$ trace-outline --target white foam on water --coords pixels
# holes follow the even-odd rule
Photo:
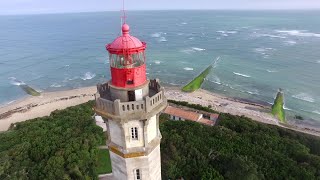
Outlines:
[[[192,40],[195,39],[193,38],[195,37],[191,37],[187,39]]]
[[[296,95],[291,96],[294,98],[305,101],[313,103],[314,102],[315,102],[314,98],[310,95],[306,93],[300,93]]]
[[[177,35],[181,36],[185,34],[183,33],[177,33]]]
[[[320,60],[319,60],[316,62],[320,64]]]
[[[277,38],[284,39],[288,37],[276,35],[270,34],[260,34],[256,32],[255,31],[253,36],[258,37],[262,37]]]
[[[25,84],[24,82],[19,80],[14,77],[9,77],[8,79],[10,80],[10,84],[18,86],[22,85],[26,85]]]
[[[279,71],[267,69],[266,71],[270,73],[278,72]]]
[[[259,95],[259,91],[257,90],[253,90],[249,91],[247,91],[245,92],[253,95]]]
[[[192,47],[193,50],[198,51],[204,51],[205,49],[194,47]]]
[[[157,38],[161,37],[162,32],[159,32],[151,34],[151,37]]]
[[[314,112],[312,113],[319,114],[320,116],[320,111],[316,110],[315,110],[311,112]]]
[[[181,50],[181,52],[188,54],[189,54],[196,52],[205,51],[205,49],[200,48],[196,47],[192,47],[190,48]]]
[[[309,32],[306,30],[274,30],[278,33],[285,34],[293,36],[304,37],[319,37],[320,39],[320,34],[316,33]]]
[[[188,54],[194,53],[195,51],[191,49],[183,49],[185,50],[181,50],[181,52]]]
[[[5,103],[8,105],[13,103],[17,101],[16,100],[12,100],[12,101]]]
[[[236,31],[226,31],[227,34],[235,34],[239,32]]]
[[[287,45],[293,46],[291,45],[296,45],[297,43],[298,42],[291,40],[287,40],[289,41],[285,41],[283,42]]]
[[[189,23],[185,22],[180,23],[183,25],[187,25]]]
[[[222,85],[220,78],[216,76],[211,77],[213,78],[213,80],[209,80],[209,81],[219,85]]]
[[[235,72],[233,72],[233,74],[244,77],[248,78],[252,77],[249,75],[243,74]]]
[[[63,86],[57,83],[52,83],[54,84],[50,85],[50,87],[53,87],[58,88]]]
[[[209,79],[210,82],[220,85],[222,85],[222,83],[218,81],[210,80]]]
[[[193,71],[194,69],[189,67],[185,67],[184,70],[189,71]]]
[[[289,108],[284,105],[283,107],[286,111],[287,110],[291,111],[292,109]]]
[[[164,37],[159,37],[158,41],[161,42],[166,42],[168,40]]]
[[[92,79],[97,75],[95,73],[87,72],[86,72],[84,76],[80,78],[83,80],[88,80]]]
[[[161,61],[156,61],[153,63],[157,64],[161,64]]]

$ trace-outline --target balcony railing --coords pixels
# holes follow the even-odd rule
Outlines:
[[[159,105],[164,102],[166,102],[166,99],[164,95],[164,89],[160,87],[160,86],[157,80],[150,80],[149,87],[154,93],[151,97],[148,96],[143,99],[145,100],[126,102],[122,102],[118,99],[114,101],[108,100],[110,95],[110,91],[109,88],[108,83],[102,85],[98,85],[98,93],[95,94],[96,104],[96,105],[95,109],[99,111],[100,112],[107,113],[115,116],[126,115],[138,114],[151,112],[151,111]]]

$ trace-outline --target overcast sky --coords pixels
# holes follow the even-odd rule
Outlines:
[[[252,9],[256,10],[263,9],[320,9],[320,0],[125,0],[125,6],[127,10],[156,10],[179,9]],[[0,0],[0,14],[18,14],[51,13],[74,12],[101,11],[116,11],[122,9],[122,0]]]

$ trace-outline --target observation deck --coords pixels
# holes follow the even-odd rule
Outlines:
[[[122,102],[118,99],[111,101],[110,83],[98,84],[97,87],[98,92],[95,95],[95,105],[94,109],[97,114],[105,118],[110,119],[121,122],[126,122],[130,119],[134,120],[141,119],[147,119],[161,112],[167,105],[167,101],[164,95],[164,88],[160,86],[159,82],[156,78],[155,80],[150,80],[148,84],[149,90],[149,94],[143,98],[143,100],[136,101]]]

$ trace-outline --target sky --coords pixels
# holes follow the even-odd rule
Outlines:
[[[159,10],[182,9],[231,9],[244,10],[248,9],[252,10],[269,9],[320,9],[320,0],[125,0],[125,9],[130,10]],[[0,0],[0,14],[29,14],[54,13],[77,12],[111,11],[117,11],[122,9],[122,0]]]

